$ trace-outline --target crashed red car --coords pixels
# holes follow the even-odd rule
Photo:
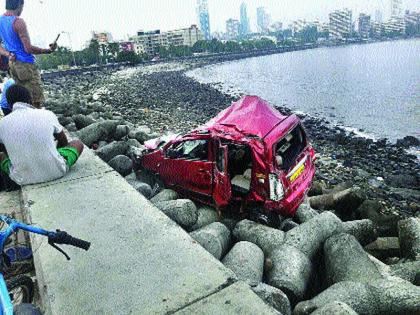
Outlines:
[[[215,206],[221,212],[237,212],[248,215],[252,218],[270,224],[279,216],[294,216],[297,209],[303,200],[312,182],[315,171],[314,161],[315,153],[308,140],[304,129],[297,115],[284,116],[262,99],[256,96],[246,96],[223,111],[216,117],[203,126],[185,135],[176,138],[163,145],[160,140],[148,143],[151,152],[143,156],[140,163],[142,170],[161,179],[166,186],[172,188],[184,196],[206,204]]]

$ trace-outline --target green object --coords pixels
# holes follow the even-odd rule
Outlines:
[[[10,172],[11,160],[8,158],[4,159],[0,164],[0,170],[6,174],[8,175]]]
[[[59,148],[58,151],[61,156],[63,156],[66,161],[68,166],[71,167],[75,164],[79,157],[79,154],[76,148],[72,147],[62,147],[64,148]]]

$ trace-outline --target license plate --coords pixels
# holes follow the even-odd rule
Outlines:
[[[293,182],[304,172],[305,168],[305,164],[304,164],[298,168],[293,174],[290,178],[290,182]]]

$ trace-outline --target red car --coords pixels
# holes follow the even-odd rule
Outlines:
[[[296,115],[284,116],[262,99],[256,96],[247,96],[232,105],[206,124],[190,133],[174,139],[164,144],[160,141],[152,141],[147,144],[152,151],[141,158],[141,169],[160,178],[166,186],[175,190],[184,196],[215,207],[222,212],[238,212],[249,215],[253,219],[270,225],[278,220],[278,215],[292,217],[303,200],[312,182],[315,172],[314,160],[315,153],[309,142],[299,119]]]

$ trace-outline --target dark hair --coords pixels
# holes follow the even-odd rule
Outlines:
[[[6,10],[15,10],[17,9],[24,4],[24,0],[6,0]]]
[[[30,93],[28,89],[22,86],[14,84],[7,89],[6,96],[7,101],[10,106],[13,106],[15,103],[20,102],[30,104],[32,103],[32,98]]]

